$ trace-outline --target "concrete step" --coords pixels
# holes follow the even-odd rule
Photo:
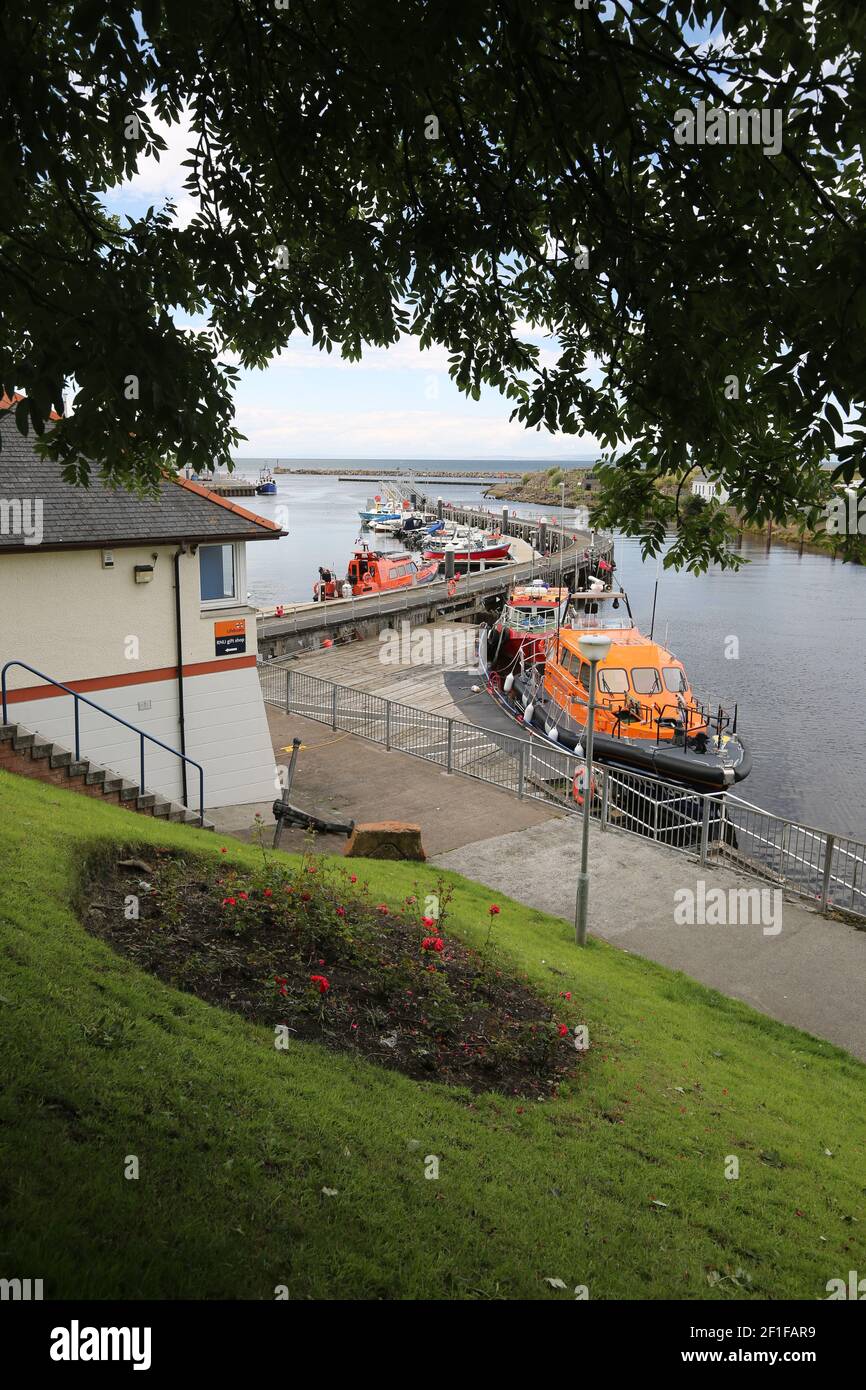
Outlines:
[[[171,822],[199,826],[198,813],[180,804],[168,800],[157,793],[141,792],[139,785],[83,757],[76,759],[71,751],[15,723],[0,724],[0,742],[12,743],[13,750],[29,761],[42,762],[47,761],[51,770],[65,770],[70,781],[83,780],[86,786],[99,788],[105,796],[117,795],[119,802],[140,813]],[[205,819],[203,828],[214,831],[214,824]]]

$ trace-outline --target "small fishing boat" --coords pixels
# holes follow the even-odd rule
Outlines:
[[[264,469],[260,471],[258,482],[256,485],[256,493],[262,495],[275,495],[277,492],[277,484],[270,470]]]
[[[550,640],[565,622],[569,606],[569,589],[551,586],[536,580],[514,586],[511,590],[502,613],[493,626],[491,662],[511,662],[522,653],[524,664],[534,664],[545,656]]]
[[[372,522],[379,522],[399,520],[402,515],[401,511],[384,503],[380,494],[367,499],[367,507],[359,512],[360,519],[366,525]]]
[[[458,528],[447,538],[443,539],[441,533],[431,539],[431,543],[424,552],[425,560],[444,561],[447,552],[452,553],[456,564],[469,565],[483,562],[504,561],[509,558],[511,548],[509,538],[466,528]]]
[[[355,550],[348,566],[346,580],[340,581],[327,569],[320,569],[320,579],[314,585],[314,599],[321,600],[362,596],[405,589],[429,583],[438,577],[438,564],[419,561],[405,552],[381,552],[360,544]]]
[[[744,780],[752,769],[750,752],[737,732],[737,709],[730,716],[720,705],[716,711],[695,697],[682,663],[662,645],[643,635],[636,627],[625,591],[605,589],[600,581],[592,588],[572,594],[570,620],[542,645],[524,650],[523,644],[502,653],[495,651],[495,663],[488,670],[490,692],[523,726],[540,731],[549,741],[581,754],[587,726],[590,666],[581,654],[579,642],[586,633],[604,634],[611,642],[607,656],[598,663],[593,757],[599,762],[704,791],[719,789]]]

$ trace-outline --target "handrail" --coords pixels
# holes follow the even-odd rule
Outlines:
[[[14,659],[5,663],[0,674],[0,691],[2,695],[2,711],[4,724],[8,722],[7,709],[7,671],[12,667],[18,667],[36,676],[49,684],[73,696],[75,756],[76,761],[80,761],[80,741],[79,702],[82,702],[139,735],[140,773],[139,795],[145,794],[145,772],[144,739],[155,744],[197,769],[199,776],[199,825],[204,826],[204,775],[202,765],[104,707],[82,695],[71,687],[60,682],[22,661]]]

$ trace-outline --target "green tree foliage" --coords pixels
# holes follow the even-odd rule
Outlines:
[[[862,463],[866,244],[862,190],[866,7],[785,0],[615,0],[581,7],[559,0],[210,0],[77,0],[59,7],[0,6],[5,56],[0,127],[0,370],[5,386],[27,392],[18,423],[39,432],[70,381],[76,383],[75,410],[44,443],[82,481],[90,458],[121,484],[148,483],[169,459],[204,467],[225,464],[240,438],[232,423],[233,368],[220,359],[229,350],[243,366],[261,366],[299,330],[351,360],[406,333],[446,346],[455,383],[473,398],[487,385],[504,392],[524,426],[598,437],[608,460],[596,522],[623,526],[654,551],[674,513],[674,499],[654,485],[661,473],[683,481],[697,465],[721,482],[749,521],[818,515],[821,469],[848,415],[850,443],[835,450],[848,477]],[[182,229],[162,207],[116,226],[102,216],[104,195],[160,145],[152,115],[191,122],[187,186],[200,212]],[[678,143],[678,113],[697,105],[781,113],[782,145]],[[682,517],[672,562],[699,568],[725,553],[725,515],[713,507]],[[546,368],[522,324],[548,331],[559,345],[556,366]],[[196,335],[176,326],[196,313],[209,325]]]

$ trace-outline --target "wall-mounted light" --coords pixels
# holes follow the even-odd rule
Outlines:
[[[145,584],[152,581],[155,567],[151,564],[138,564],[134,566],[134,576],[136,584]]]

